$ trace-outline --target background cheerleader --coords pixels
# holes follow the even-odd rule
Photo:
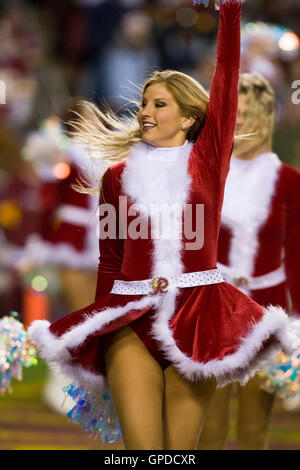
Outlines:
[[[254,134],[235,144],[225,191],[219,242],[218,263],[227,281],[236,286],[261,305],[279,305],[291,311],[296,317],[300,315],[300,294],[299,290],[300,262],[299,238],[300,234],[300,195],[299,191],[300,175],[297,170],[281,162],[279,158],[272,150],[272,145],[275,115],[275,94],[269,82],[262,76],[256,73],[241,74],[239,86],[239,104],[237,124],[237,133]],[[238,403],[237,436],[239,449],[267,449],[267,431],[275,395],[261,390],[262,379],[258,374],[243,387],[238,385]],[[212,401],[200,443],[200,449],[224,449],[228,430],[229,405],[233,384],[217,391]],[[290,306],[289,299],[293,302]]]

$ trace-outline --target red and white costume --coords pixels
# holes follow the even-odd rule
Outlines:
[[[122,294],[111,293],[115,280],[136,281],[164,277],[168,279],[187,273],[208,272],[216,268],[218,239],[225,182],[229,167],[236,122],[238,94],[240,43],[240,1],[221,3],[216,65],[205,124],[195,144],[186,142],[181,148],[155,148],[143,143],[135,145],[127,162],[112,166],[104,175],[101,202],[113,204],[119,219],[119,196],[127,196],[129,205],[137,204],[141,211],[158,204],[158,211],[163,215],[165,206],[190,204],[195,212],[198,204],[204,204],[204,246],[200,249],[187,249],[185,234],[181,238],[133,239],[129,238],[105,239],[100,241],[101,251],[98,286],[95,302],[60,319],[51,325],[45,321],[36,321],[29,329],[30,337],[38,346],[42,355],[47,361],[59,364],[69,376],[86,386],[100,390],[105,383],[103,336],[126,325],[130,325],[137,319],[153,317],[152,333],[167,359],[188,379],[215,376],[220,386],[234,380],[246,381],[261,366],[261,360],[277,353],[281,346],[289,353],[300,347],[300,340],[290,327],[288,316],[280,307],[263,308],[227,282],[214,283],[213,278],[208,285],[194,285],[189,275],[190,287],[169,286],[167,293],[158,295]],[[173,217],[180,224],[181,214],[174,210]],[[147,222],[156,229],[155,217]]]
[[[43,169],[41,176],[40,198],[41,202],[40,219],[40,231],[30,236],[26,247],[27,260],[39,265],[49,265],[59,267],[68,267],[78,269],[97,269],[99,250],[97,236],[97,208],[98,202],[96,197],[91,195],[77,192],[72,186],[78,183],[82,178],[87,179],[91,170],[86,166],[90,164],[85,148],[72,143],[66,151],[66,161],[69,165],[70,171],[68,177],[60,180],[53,175],[53,164]]]
[[[228,177],[226,182],[219,240],[218,264],[223,275],[228,282],[238,285],[239,279],[244,278],[246,282],[242,289],[248,295],[258,303],[266,306],[271,304],[288,308],[289,295],[292,301],[292,310],[296,315],[300,315],[300,293],[299,289],[300,265],[300,251],[299,247],[300,225],[300,173],[295,169],[281,162],[275,153],[263,153],[256,158],[249,160],[232,158]]]

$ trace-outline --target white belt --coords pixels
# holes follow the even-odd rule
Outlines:
[[[224,282],[221,272],[217,269],[182,274],[176,277],[157,277],[152,279],[137,281],[129,281],[115,280],[112,288],[111,293],[123,295],[154,295],[167,293],[169,287],[175,287],[184,288],[191,287],[214,284]]]
[[[237,275],[235,269],[225,265],[218,263],[219,268],[226,281],[238,287],[242,287],[251,290],[258,290],[275,286],[280,284],[286,280],[286,274],[283,266],[281,266],[275,270],[263,275],[254,277],[249,277]]]

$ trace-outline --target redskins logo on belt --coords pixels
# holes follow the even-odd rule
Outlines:
[[[154,278],[151,282],[152,292],[150,292],[150,295],[164,294],[167,293],[167,289],[169,284],[169,282],[166,278],[162,277],[156,277],[158,278]]]

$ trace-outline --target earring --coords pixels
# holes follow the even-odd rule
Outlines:
[[[182,125],[182,130],[185,130],[186,126],[184,125]]]

